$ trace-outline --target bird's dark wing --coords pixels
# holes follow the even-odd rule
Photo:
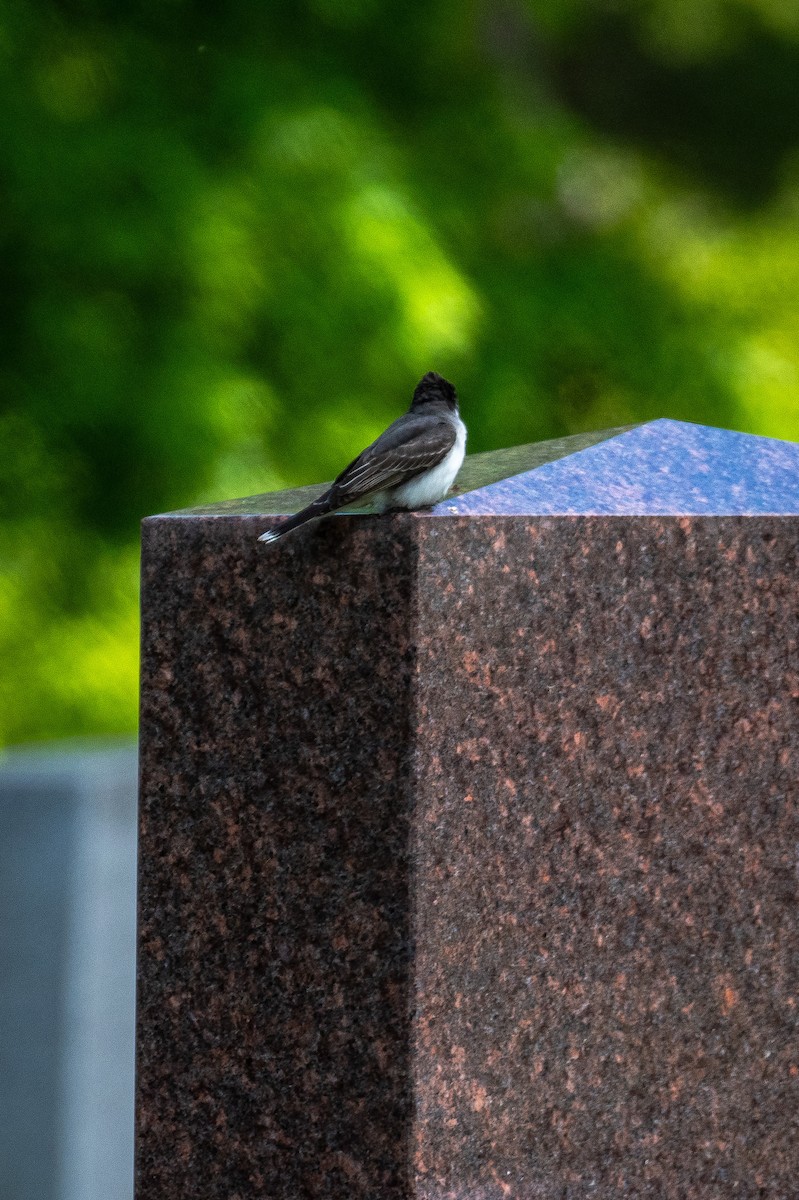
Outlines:
[[[329,491],[331,503],[341,507],[373,493],[394,487],[437,465],[451,449],[456,439],[456,431],[452,423],[446,420],[432,421],[429,417],[406,414],[393,423],[373,444],[368,447],[337,477]]]

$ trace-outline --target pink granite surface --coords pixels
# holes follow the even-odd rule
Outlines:
[[[417,726],[419,808],[414,828],[416,1017],[413,1026],[415,1195],[427,1198],[794,1196],[799,1172],[799,1070],[797,884],[799,745],[799,524],[781,520],[627,520],[617,517],[420,524],[420,596]]]
[[[376,519],[338,518],[265,554],[254,539],[265,523],[253,516],[156,518],[145,523],[138,1048],[138,1200],[576,1200],[589,1197],[796,1197],[799,1089],[797,886],[799,743],[799,521],[782,517],[465,517],[419,514]]]

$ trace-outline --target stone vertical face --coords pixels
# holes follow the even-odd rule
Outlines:
[[[424,514],[336,518],[265,550],[257,542],[269,499],[150,520],[145,524],[138,1016],[138,1200],[614,1200],[618,1197],[793,1197],[799,1172],[799,939],[797,935],[797,851],[799,836],[799,447],[666,421],[471,464],[470,491]]]
[[[335,523],[268,556],[258,544],[253,521],[156,519],[146,523],[143,560],[142,761],[140,844],[138,1031],[138,1200],[406,1197],[411,1084],[407,1068],[408,1001],[409,694],[414,580],[409,518],[393,521],[388,536],[375,537],[373,522]]]
[[[581,1196],[790,1196],[796,1188],[799,1085],[797,889],[799,742],[799,525],[776,518],[495,518],[420,522],[418,746],[413,1050],[416,1196],[438,1200]]]
[[[6,750],[0,763],[0,1196],[7,1200],[133,1200],[134,999],[137,759],[134,746],[65,743]]]
[[[7,766],[0,776],[0,952],[0,1031],[0,1075],[4,1096],[0,1142],[0,1189],[16,1200],[51,1200],[58,1192],[61,1149],[59,1134],[64,1115],[60,1092],[65,1072],[63,1028],[69,983],[70,915],[70,868],[74,862],[79,809],[74,782],[67,774],[44,780],[15,777]]]

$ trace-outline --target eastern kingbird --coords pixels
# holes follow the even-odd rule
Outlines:
[[[458,474],[465,454],[466,428],[459,415],[456,388],[436,372],[428,372],[416,387],[409,411],[396,420],[341,473],[325,493],[302,510],[260,536],[259,541],[274,542],[307,523],[356,503],[370,502],[374,512],[385,512],[392,509],[410,510],[434,505],[446,495]]]

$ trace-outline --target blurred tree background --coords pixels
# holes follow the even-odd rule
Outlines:
[[[138,520],[151,512],[329,478],[406,405],[418,376],[434,367],[457,382],[473,451],[665,415],[799,440],[799,4],[784,0],[381,0],[6,0],[0,12],[0,244],[3,266],[0,330],[0,744],[75,734],[132,732],[136,721]]]

